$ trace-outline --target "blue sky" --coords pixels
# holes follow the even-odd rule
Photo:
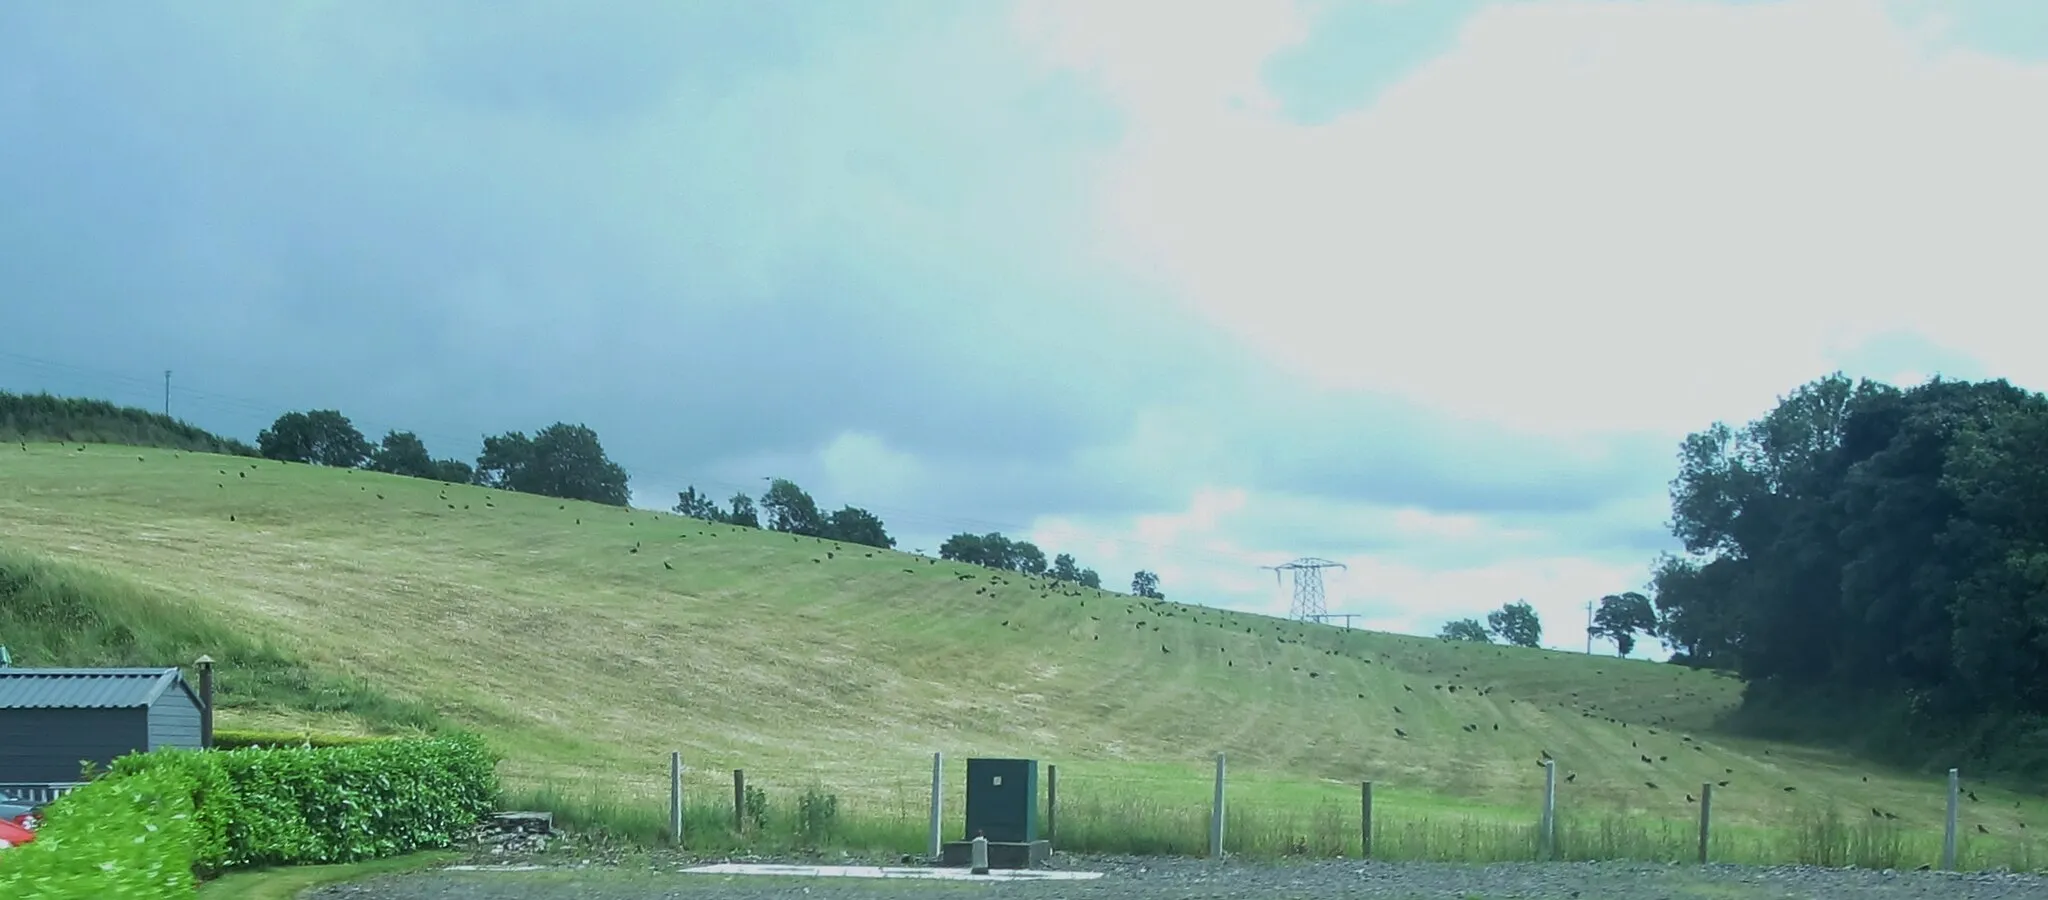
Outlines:
[[[1175,599],[1281,612],[1287,601],[1263,566],[1310,554],[1348,562],[1329,582],[1330,604],[1376,627],[1418,632],[1525,597],[1546,614],[1548,644],[1580,647],[1584,601],[1639,586],[1660,549],[1678,438],[1717,419],[1749,419],[1794,385],[1835,369],[1909,382],[1936,372],[2048,386],[2039,334],[2048,128],[2020,111],[2048,108],[2048,3],[2012,2],[1388,0],[1217,3],[919,2],[249,3],[7,4],[0,21],[0,389],[90,394],[155,407],[171,368],[175,414],[248,438],[285,408],[340,407],[370,433],[412,428],[438,453],[473,457],[481,434],[586,421],[634,476],[635,503],[666,508],[686,483],[727,495],[776,475],[882,514],[907,548],[934,548],[948,532],[1000,529],[1076,555],[1117,584],[1150,567]]]

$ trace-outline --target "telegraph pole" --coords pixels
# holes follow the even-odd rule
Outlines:
[[[1587,623],[1586,632],[1587,634],[1586,655],[1592,655],[1592,648],[1594,632],[1594,609],[1595,605],[1593,601],[1588,601],[1586,606],[1587,612]]]
[[[172,370],[166,369],[164,372],[164,398],[163,405],[166,418],[170,417],[170,385]]]

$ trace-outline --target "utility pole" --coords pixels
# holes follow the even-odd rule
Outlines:
[[[166,369],[164,372],[164,415],[168,418],[170,415],[170,383],[172,370]]]
[[[1591,656],[1593,652],[1592,648],[1594,632],[1594,609],[1595,605],[1593,601],[1588,601],[1586,606],[1587,612],[1587,624],[1586,631],[1587,635],[1586,654]]]

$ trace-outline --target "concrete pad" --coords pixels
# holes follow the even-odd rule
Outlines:
[[[1030,869],[993,869],[986,875],[975,875],[965,868],[848,866],[820,866],[769,864],[726,863],[688,868],[681,871],[691,874],[709,874],[918,879],[977,881],[1071,881],[1099,879],[1104,875],[1100,872]]]

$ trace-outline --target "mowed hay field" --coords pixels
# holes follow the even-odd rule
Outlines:
[[[1415,818],[1528,823],[1541,798],[1541,753],[1558,759],[1561,810],[1671,828],[1683,843],[1701,782],[1716,782],[1715,821],[1756,836],[1830,809],[1854,822],[1879,818],[1939,842],[1944,800],[1940,777],[1886,772],[1828,752],[1718,738],[1709,725],[1739,698],[1739,681],[1670,665],[1337,629],[1081,589],[923,557],[629,510],[356,471],[151,449],[31,443],[0,448],[0,543],[49,561],[95,568],[284,647],[313,669],[353,677],[484,732],[509,754],[504,773],[512,785],[598,784],[653,798],[665,789],[668,751],[684,752],[694,794],[714,796],[736,767],[772,791],[820,785],[854,809],[921,821],[932,751],[945,751],[956,773],[967,756],[1028,756],[1059,765],[1062,809],[1106,808],[1111,799],[1156,817],[1185,817],[1200,834],[1215,752],[1228,753],[1234,816],[1271,808],[1355,817],[1358,781],[1374,781],[1382,826]],[[1981,787],[1963,817],[1973,838],[2024,842],[2023,822],[2048,820],[2039,800]],[[285,709],[233,707],[221,725],[363,730],[367,723]]]

